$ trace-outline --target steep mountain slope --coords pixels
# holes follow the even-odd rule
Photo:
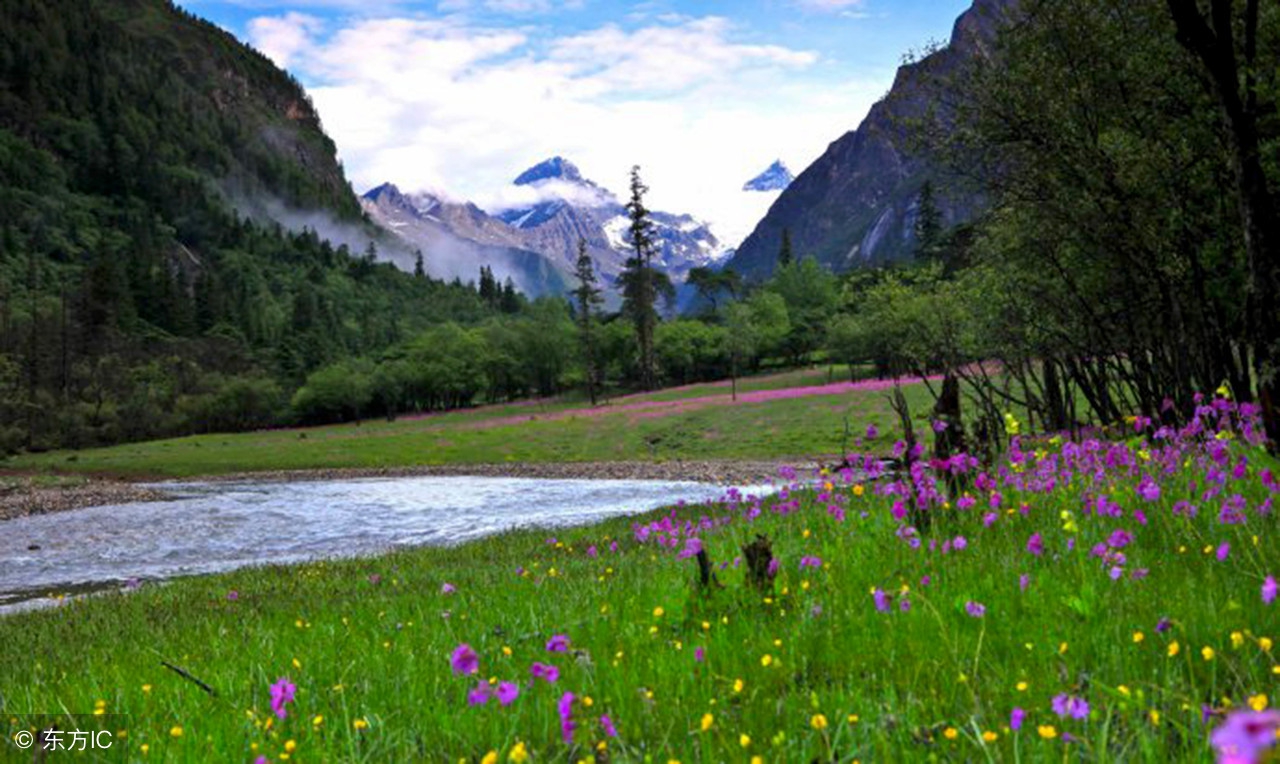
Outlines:
[[[479,319],[489,313],[472,290],[418,278],[354,253],[379,236],[365,219],[306,94],[294,79],[224,31],[161,0],[6,0],[0,4],[0,450],[80,445],[273,422],[285,396],[314,368],[341,358],[375,353],[436,321]],[[324,242],[319,233],[350,244]]]
[[[906,132],[909,121],[930,115],[942,118],[946,102],[938,91],[946,77],[988,51],[1001,22],[1017,0],[975,0],[974,5],[957,19],[949,45],[919,60],[901,67],[887,96],[873,106],[860,126],[831,144],[825,153],[793,181],[737,251],[730,265],[748,276],[763,277],[774,268],[784,228],[789,230],[797,256],[812,256],[830,268],[838,270],[910,257],[914,243],[914,226],[920,188],[935,172],[928,162],[914,154]],[[951,225],[971,218],[983,203],[939,177],[935,180],[937,201],[945,223]]]

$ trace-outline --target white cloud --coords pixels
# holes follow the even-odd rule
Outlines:
[[[288,68],[294,55],[303,50],[310,48],[313,43],[312,36],[319,33],[323,28],[323,21],[317,17],[297,12],[290,12],[281,17],[260,17],[250,20],[248,27],[249,36],[257,48],[283,68]]]
[[[758,200],[746,198],[740,186],[779,156],[796,168],[806,167],[832,140],[857,124],[887,83],[882,77],[862,82],[830,82],[822,73],[823,61],[812,52],[742,40],[742,31],[723,18],[673,18],[630,29],[610,25],[557,38],[537,29],[480,28],[459,17],[430,19],[403,17],[352,20],[323,38],[307,17],[289,14],[251,22],[250,41],[278,61],[286,62],[308,87],[357,189],[391,180],[404,189],[448,189],[451,195],[494,207],[515,204],[531,192],[508,189],[511,179],[526,167],[556,154],[572,159],[587,177],[616,192],[625,192],[629,167],[638,163],[651,190],[650,207],[708,219],[726,244],[736,245],[763,213]]]

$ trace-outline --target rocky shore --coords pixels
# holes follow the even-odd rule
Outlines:
[[[642,461],[602,462],[514,463],[431,465],[379,468],[345,468],[238,473],[201,478],[202,482],[257,480],[288,481],[427,476],[460,476],[568,479],[696,481],[726,485],[762,484],[778,477],[780,469],[790,466],[802,473],[818,469],[818,465],[812,462],[792,463],[778,461],[690,460],[652,462]]]
[[[777,478],[782,467],[791,466],[803,476],[819,468],[814,462],[789,463],[777,461],[693,460],[693,461],[525,463],[426,465],[401,467],[318,469],[254,472],[187,478],[183,482],[348,480],[362,478],[384,478],[426,476],[464,476],[566,479],[694,481],[724,485],[760,485]],[[162,484],[82,477],[44,477],[18,476],[0,479],[0,521],[26,516],[93,506],[163,500],[171,497]]]
[[[0,480],[0,521],[13,519],[26,516],[86,507],[160,500],[168,497],[167,493],[150,486],[125,481],[90,478],[69,478],[45,479],[30,477],[13,477]]]

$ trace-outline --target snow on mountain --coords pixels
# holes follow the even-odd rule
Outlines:
[[[537,253],[565,274],[573,270],[580,240],[584,240],[605,285],[612,286],[631,255],[626,209],[613,193],[584,177],[576,165],[562,157],[553,157],[530,167],[516,176],[511,186],[500,190],[501,204],[487,212],[470,203],[453,201],[433,193],[404,194],[388,183],[369,191],[363,199],[371,217],[425,250],[429,264],[432,241],[444,232],[457,239],[489,247]],[[651,213],[657,246],[654,263],[676,283],[683,282],[691,268],[715,264],[733,254],[716,237],[707,224],[690,215],[656,211]]]
[[[780,160],[776,160],[764,171],[744,184],[743,191],[754,192],[769,192],[782,191],[794,180],[794,176],[784,163]]]

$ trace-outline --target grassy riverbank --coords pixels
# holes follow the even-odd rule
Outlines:
[[[0,692],[11,735],[35,712],[117,713],[132,756],[175,761],[333,760],[528,761],[809,761],[814,760],[1201,761],[1210,756],[1209,735],[1232,710],[1267,707],[1280,692],[1280,617],[1268,591],[1278,573],[1272,461],[1234,435],[1210,436],[1231,418],[1209,412],[1205,432],[1119,444],[1027,444],[990,476],[965,475],[969,492],[946,501],[923,474],[912,489],[929,500],[931,523],[915,531],[898,498],[905,485],[885,478],[863,489],[837,474],[784,498],[654,513],[640,527],[625,519],[561,533],[517,532],[452,549],[422,549],[372,559],[240,571],[0,619]],[[769,536],[779,566],[765,592],[750,587],[741,549],[759,534]],[[695,545],[706,549],[724,588],[705,593],[696,585]],[[297,689],[282,718],[273,713],[269,687],[283,678]],[[506,681],[519,691],[510,705],[482,699]],[[210,685],[214,696],[159,664],[164,659]],[[533,678],[534,663],[556,667],[557,681]],[[454,658],[463,644],[475,652],[479,670]]]
[[[433,416],[335,426],[196,436],[81,451],[23,455],[0,463],[4,469],[37,472],[82,472],[144,477],[181,477],[254,471],[391,467],[516,462],[809,458],[836,453],[872,424],[888,429],[894,421],[882,382],[826,386],[832,374],[824,368],[742,380],[738,402],[733,402],[727,384],[696,385],[615,399],[593,409],[579,402],[547,402],[494,406]],[[904,387],[916,413],[925,414],[931,400],[922,384],[912,382]],[[846,419],[852,435],[846,438]]]

